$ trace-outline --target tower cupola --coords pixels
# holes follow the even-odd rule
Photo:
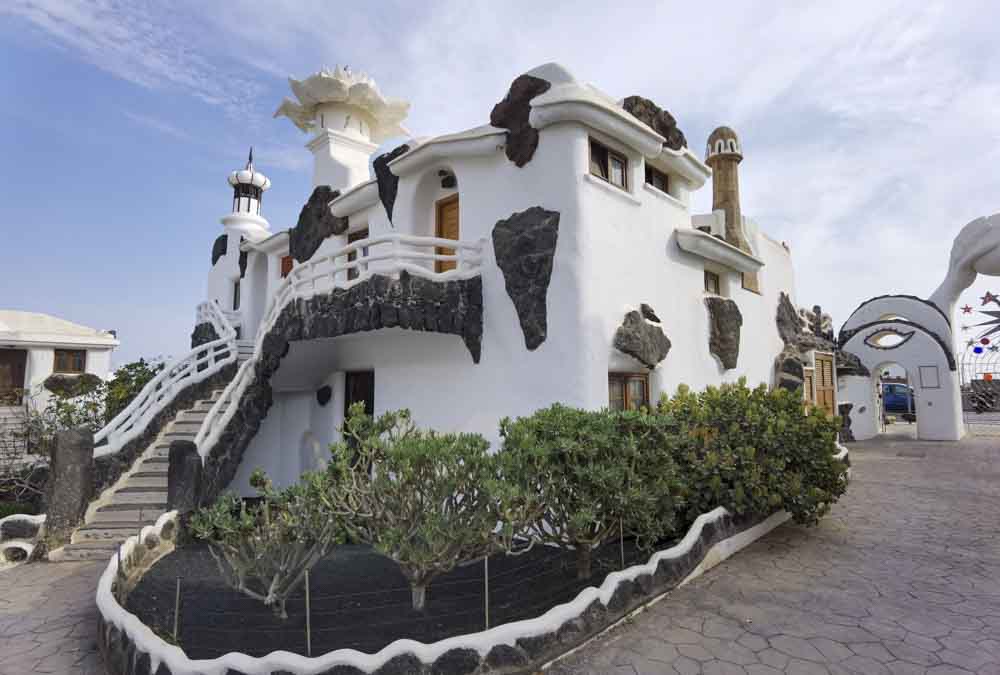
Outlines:
[[[228,178],[228,183],[233,189],[232,213],[220,219],[227,231],[254,241],[270,236],[269,223],[261,215],[262,193],[270,188],[271,182],[265,175],[255,169],[253,161],[253,151],[251,147],[247,163],[244,169],[233,171]]]
[[[285,98],[273,116],[286,116],[303,132],[315,134],[306,146],[315,156],[313,186],[327,185],[334,189],[344,190],[369,179],[368,160],[379,143],[393,137],[409,135],[403,124],[409,109],[409,102],[383,96],[374,80],[365,74],[340,66],[333,69],[325,68],[303,80],[289,79],[289,85],[297,101]]]
[[[720,126],[711,133],[706,144],[706,163],[712,168],[713,202],[713,211],[722,210],[725,214],[725,241],[747,253],[754,253],[744,234],[740,198],[738,166],[743,159],[742,146],[736,132],[728,126]],[[759,293],[759,282],[756,273],[743,273],[743,287]]]

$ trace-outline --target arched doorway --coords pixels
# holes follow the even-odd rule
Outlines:
[[[925,440],[959,440],[964,434],[957,367],[950,349],[950,328],[947,320],[937,308],[917,299],[904,297],[901,302],[893,302],[894,297],[875,298],[861,306],[841,329],[840,342],[841,349],[857,356],[871,373],[868,384],[869,391],[875,391],[884,364],[895,363],[906,372],[907,384],[913,387],[914,411],[916,418],[917,438]],[[857,438],[870,437],[867,432],[877,433],[881,427],[876,416],[882,414],[878,400],[870,400],[867,410],[870,418],[856,420],[852,413],[852,424]],[[949,331],[943,337],[922,325],[906,319],[881,317],[914,316],[915,311],[939,330],[946,327]],[[865,383],[855,382],[853,395],[858,396]]]

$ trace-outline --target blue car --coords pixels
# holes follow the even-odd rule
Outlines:
[[[916,409],[913,399],[913,392],[912,388],[905,384],[891,383],[883,383],[883,402],[884,410],[888,413],[907,413]]]

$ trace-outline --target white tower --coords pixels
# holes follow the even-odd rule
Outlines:
[[[346,68],[337,67],[332,71],[326,68],[302,81],[289,78],[289,85],[299,102],[285,98],[273,116],[286,116],[303,132],[316,134],[305,146],[314,154],[313,188],[323,184],[342,191],[369,179],[369,159],[379,143],[394,136],[409,135],[403,124],[409,108],[409,102],[384,97],[373,80],[363,73],[355,73]]]
[[[243,170],[233,171],[227,180],[234,190],[232,212],[220,219],[232,241],[239,242],[241,236],[252,241],[258,241],[271,235],[268,221],[261,216],[261,204],[263,192],[270,188],[270,180],[263,174],[255,170],[251,147],[247,165]]]

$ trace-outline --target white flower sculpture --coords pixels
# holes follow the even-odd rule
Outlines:
[[[371,133],[372,140],[377,143],[394,136],[408,135],[408,131],[401,124],[408,114],[409,103],[402,100],[383,97],[375,81],[363,73],[357,73],[339,66],[332,70],[325,68],[302,81],[289,77],[289,84],[298,102],[285,98],[273,117],[286,116],[303,132],[310,132],[316,128],[316,106],[328,103],[340,103],[355,106],[364,110],[372,119],[374,124]]]

